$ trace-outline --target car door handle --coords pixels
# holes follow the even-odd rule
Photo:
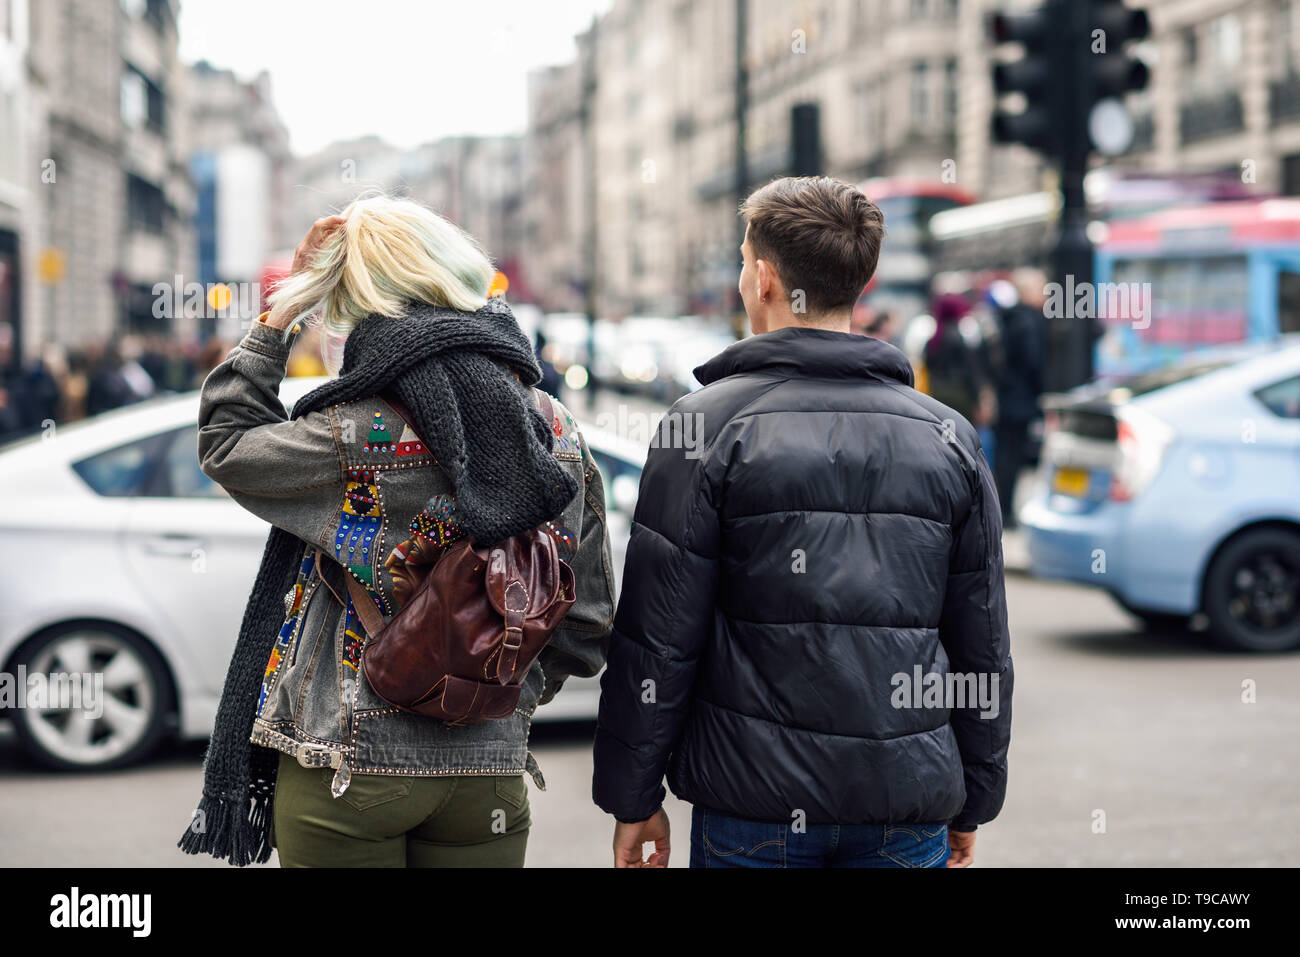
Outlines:
[[[187,558],[191,557],[195,551],[205,548],[206,540],[198,537],[181,534],[165,534],[149,538],[143,542],[143,548],[147,553],[155,555],[183,557]]]

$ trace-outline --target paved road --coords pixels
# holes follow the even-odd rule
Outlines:
[[[1008,585],[1017,676],[1008,800],[1000,819],[980,831],[976,863],[986,866],[1300,865],[1300,655],[1246,657],[1216,652],[1197,636],[1143,633],[1103,595],[1084,589],[1012,577]],[[51,775],[27,766],[8,731],[0,733],[0,865],[203,866],[216,863],[180,854],[173,846],[199,794],[201,745],[177,746],[144,768],[104,775]],[[607,865],[612,822],[590,804],[590,727],[541,731],[534,745],[548,782],[547,792],[532,791],[534,830],[528,854],[530,866]],[[689,807],[669,802],[676,839],[673,866],[688,863]],[[1256,682],[1257,703],[1241,703],[1244,680]],[[1105,813],[1105,833],[1093,833],[1096,811]]]

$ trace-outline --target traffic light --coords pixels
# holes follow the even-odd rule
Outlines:
[[[1149,81],[1149,71],[1145,63],[1123,50],[1126,43],[1147,38],[1150,33],[1150,23],[1146,10],[1129,8],[1120,0],[1093,0],[1091,15],[1093,43],[1104,42],[1104,49],[1092,51],[1100,58],[1091,71],[1094,100],[1110,96],[1120,96],[1128,92],[1144,89]]]
[[[1093,116],[1095,106],[1148,86],[1148,66],[1125,49],[1127,43],[1144,39],[1151,33],[1146,10],[1130,8],[1121,0],[1045,0],[1038,8],[1016,13],[994,13],[989,18],[989,36],[995,44],[1019,43],[1024,52],[1019,59],[994,63],[992,81],[997,97],[1020,93],[1027,101],[1023,112],[994,111],[992,136],[999,143],[1021,143],[1054,158],[1084,142],[1098,122]],[[1112,131],[1120,122],[1117,103],[1107,103],[1099,115],[1107,144],[1123,143],[1123,136]],[[1094,143],[1105,152],[1116,152],[1115,147]]]
[[[1087,111],[1088,134],[1092,145],[1107,155],[1117,155],[1127,150],[1132,141],[1133,123],[1122,103],[1122,97],[1127,93],[1143,89],[1149,84],[1149,71],[1145,63],[1124,48],[1127,43],[1144,39],[1150,34],[1150,23],[1146,11],[1127,7],[1119,0],[1092,0],[1088,13],[1090,32],[1086,68],[1082,75],[1086,84],[1081,107]]]
[[[1058,0],[1049,0],[1036,9],[1014,13],[994,13],[989,17],[988,26],[991,39],[997,45],[1016,43],[1023,47],[1023,55],[1018,60],[997,62],[993,68],[993,84],[996,97],[1020,93],[1025,99],[1024,111],[1012,113],[999,109],[994,111],[992,132],[995,140],[1002,143],[1019,143],[1049,154],[1058,151],[1064,100],[1064,86],[1068,79],[1060,61],[1061,36]]]
[[[815,103],[798,103],[791,108],[791,176],[808,176],[821,175],[824,171],[820,136],[819,105]]]
[[[1058,171],[1061,206],[1052,261],[1055,280],[1078,288],[1091,284],[1093,265],[1083,184],[1093,150],[1112,156],[1124,153],[1132,144],[1134,124],[1122,102],[1123,94],[1144,88],[1150,82],[1147,68],[1125,45],[1149,36],[1150,23],[1145,11],[1126,6],[1121,0],[1042,0],[1036,8],[1014,13],[995,13],[987,20],[991,41],[998,45],[1016,43],[1024,50],[1015,61],[998,61],[993,65],[992,82],[997,97],[1019,93],[1025,100],[1025,108],[1017,114],[995,109],[991,133],[996,142],[1022,144],[1040,152]],[[1088,322],[1059,322],[1048,332],[1054,343],[1053,388],[1066,388],[1090,380],[1097,323],[1095,318]]]

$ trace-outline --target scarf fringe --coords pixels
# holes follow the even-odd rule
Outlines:
[[[264,863],[270,860],[271,851],[269,826],[271,795],[256,795],[245,801],[242,809],[233,801],[204,794],[195,813],[194,818],[177,845],[185,854],[209,854],[215,858],[228,860],[230,864],[241,867],[253,863]]]

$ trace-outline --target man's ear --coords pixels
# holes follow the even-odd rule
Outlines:
[[[780,293],[780,282],[779,277],[770,262],[759,258],[756,262],[756,272],[757,290],[760,300],[765,302],[771,300]]]

